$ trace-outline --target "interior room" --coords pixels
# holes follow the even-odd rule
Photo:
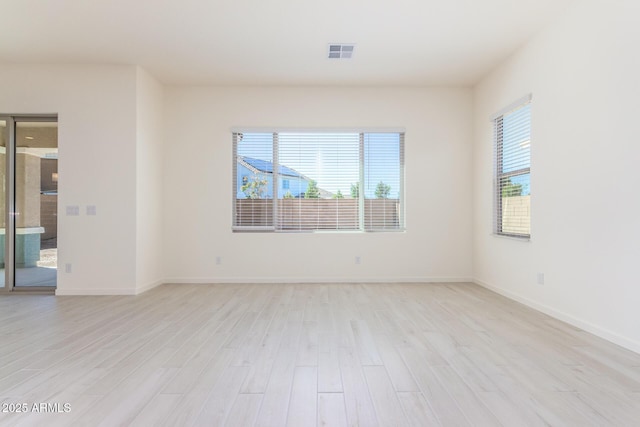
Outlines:
[[[634,266],[640,257],[640,200],[635,193],[640,84],[640,3],[634,0],[491,0],[362,2],[271,0],[153,2],[149,0],[75,2],[4,1],[0,41],[0,175],[2,180],[0,314],[0,426],[39,425],[419,426],[637,425],[640,413],[640,294]]]

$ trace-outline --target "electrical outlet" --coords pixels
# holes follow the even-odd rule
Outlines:
[[[545,281],[544,273],[537,273],[537,284],[542,285],[544,285]]]
[[[216,256],[216,265],[221,265],[222,263],[222,257],[220,256]]]
[[[70,263],[66,263],[65,266],[65,273],[72,273],[72,264]]]
[[[355,264],[361,264],[361,258],[360,256],[356,256],[355,259]]]

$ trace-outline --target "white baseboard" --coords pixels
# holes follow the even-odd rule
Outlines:
[[[308,277],[212,277],[204,278],[182,277],[172,277],[164,279],[162,283],[181,284],[229,284],[282,283],[286,284],[299,283],[444,283],[473,282],[473,279],[468,277],[361,277],[323,277],[312,276]]]
[[[127,295],[136,295],[137,293],[135,289],[98,289],[76,288],[68,288],[62,289],[58,288],[55,292],[55,296],[104,296]]]
[[[474,279],[473,282],[483,287],[515,301],[519,302],[529,307],[546,314],[552,317],[565,322],[590,333],[620,346],[632,351],[640,354],[640,342],[633,340],[571,315],[512,292],[489,284],[479,279]]]
[[[314,277],[226,277],[208,278],[176,277],[159,280],[131,289],[114,289],[58,288],[55,293],[56,296],[87,296],[110,295],[139,295],[163,284],[246,284],[263,283],[267,284],[280,283],[288,284],[297,283],[450,283],[473,282],[473,278],[465,277],[366,277],[362,278],[346,277]]]
[[[109,289],[101,288],[97,289],[77,288],[72,288],[56,289],[55,294],[57,296],[98,296],[103,295],[107,296],[122,295],[138,295],[148,291],[164,283],[161,279],[153,282],[151,282],[145,285],[139,286],[134,289]]]
[[[136,287],[135,294],[138,295],[148,291],[166,282],[162,280],[156,280],[145,285],[139,286]]]

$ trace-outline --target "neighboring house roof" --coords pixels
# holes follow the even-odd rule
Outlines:
[[[267,173],[273,173],[273,163],[269,161],[265,160],[242,156],[238,156],[238,162],[242,164],[246,167],[256,172]],[[293,177],[308,180],[308,178],[302,174],[288,167],[283,165],[279,165],[279,175]]]
[[[328,199],[333,198],[334,194],[334,193],[331,192],[318,187],[320,199]]]
[[[238,163],[246,167],[254,173],[266,173],[273,174],[273,163],[269,161],[243,156],[237,156]],[[293,169],[279,164],[279,175],[284,176],[298,178],[308,181],[311,181],[311,179]],[[318,188],[320,197],[324,199],[332,198],[334,194],[321,188]]]

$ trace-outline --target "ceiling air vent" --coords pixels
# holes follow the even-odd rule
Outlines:
[[[328,58],[333,59],[351,59],[353,55],[354,48],[354,44],[329,44]]]

